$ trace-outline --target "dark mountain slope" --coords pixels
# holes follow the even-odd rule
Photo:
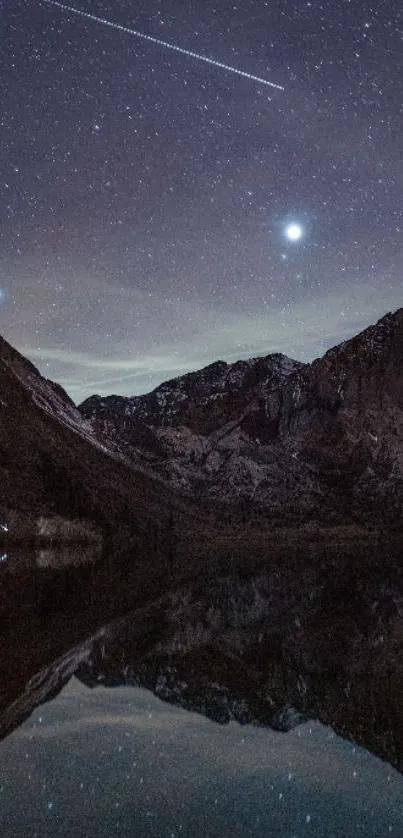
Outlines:
[[[300,524],[312,519],[328,524],[350,521],[397,524],[403,517],[403,308],[393,314],[389,314],[354,338],[332,349],[312,364],[301,364],[278,354],[229,365],[219,362],[198,372],[167,382],[148,395],[130,398],[93,396],[80,406],[80,411],[91,423],[99,439],[112,441],[126,457],[143,462],[170,482],[175,489],[204,501],[210,500],[239,506],[247,503],[265,511],[275,525]]]
[[[0,519],[9,525],[8,539],[22,539],[36,535],[38,516],[61,516],[67,519],[84,519],[93,523],[105,534],[125,542],[129,538],[142,545],[147,554],[155,548],[157,536],[175,506],[178,515],[187,514],[184,506],[167,497],[165,488],[157,481],[128,465],[110,444],[98,441],[90,425],[80,414],[62,388],[42,378],[37,370],[5,341],[0,340]]]

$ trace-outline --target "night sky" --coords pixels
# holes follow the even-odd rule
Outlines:
[[[148,390],[163,380],[218,359],[230,360],[278,351],[306,361],[403,304],[403,8],[390,0],[309,0],[215,0],[79,1],[82,11],[231,66],[284,88],[278,89],[40,0],[5,0],[0,3],[1,26],[0,69],[0,214],[0,333],[79,401],[92,392],[134,394]]]

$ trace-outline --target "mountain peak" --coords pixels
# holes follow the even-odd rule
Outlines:
[[[126,397],[120,396],[101,397],[92,396],[80,405],[79,409],[86,418],[93,420],[102,415],[103,423],[110,413],[131,418],[133,421],[160,426],[174,426],[185,425],[201,432],[209,432],[222,424],[224,415],[233,416],[235,411],[241,409],[241,403],[248,402],[258,387],[269,386],[271,381],[277,384],[302,366],[300,363],[280,353],[231,362],[217,361],[197,371],[191,372],[162,383],[151,392],[143,396]]]
[[[403,517],[403,310],[383,316],[377,323],[332,349],[311,364],[303,364],[279,353],[230,363],[220,361],[162,384],[149,394],[126,399],[122,397],[92,398],[80,407],[101,438],[105,433],[127,457],[142,458],[178,491],[190,493],[208,502],[247,503],[266,509],[272,521],[309,520],[370,520],[372,516],[395,520]]]

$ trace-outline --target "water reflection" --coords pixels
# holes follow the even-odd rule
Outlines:
[[[61,546],[57,548],[43,548],[38,550],[35,557],[36,566],[39,568],[54,568],[74,566],[75,567],[85,564],[93,564],[100,558],[101,552],[101,547],[97,545],[79,545],[75,547],[67,546]]]
[[[402,568],[399,548],[395,553],[314,551],[280,557],[259,570],[248,567],[213,579],[207,577],[173,588],[174,577],[166,573],[146,579],[144,569],[131,557],[110,557],[92,566],[47,568],[16,574],[0,574],[0,624],[4,630],[0,647],[0,734],[6,735],[25,719],[38,704],[56,695],[74,673],[89,688],[100,684],[145,687],[166,701],[221,723],[232,722],[289,731],[306,719],[317,719],[403,770],[403,628]]]
[[[3,838],[76,835],[101,838],[112,835],[199,838],[251,836],[283,838],[381,836],[402,836],[403,777],[381,761],[340,738],[318,723],[303,724],[286,735],[234,723],[222,726],[162,702],[143,689],[123,688],[90,690],[73,678],[56,700],[39,709],[1,745],[0,788]]]
[[[100,544],[57,544],[44,547],[10,545],[8,549],[0,553],[0,569],[16,572],[37,568],[51,568],[76,567],[97,562],[101,558],[102,548]]]

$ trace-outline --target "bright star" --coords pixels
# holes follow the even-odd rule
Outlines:
[[[297,241],[302,237],[303,231],[302,227],[299,224],[293,223],[288,225],[285,232],[287,237],[290,241]]]

